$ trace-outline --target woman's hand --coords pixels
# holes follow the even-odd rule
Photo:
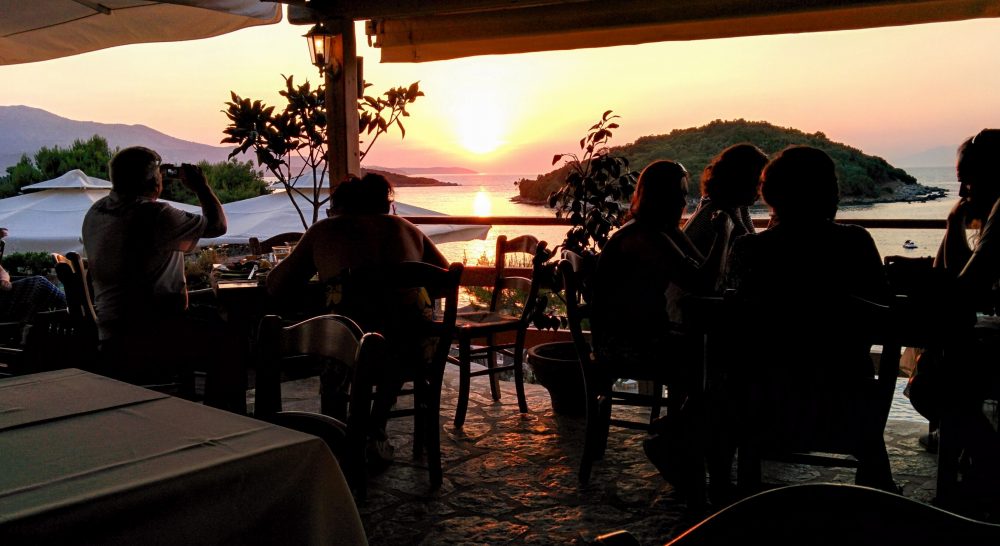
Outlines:
[[[10,280],[6,279],[0,279],[0,291],[8,291],[12,290],[12,284]]]

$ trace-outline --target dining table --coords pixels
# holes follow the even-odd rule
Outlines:
[[[367,540],[351,492],[329,447],[320,438],[205,406],[73,368],[0,379],[0,544],[212,545],[217,544],[367,544]]]

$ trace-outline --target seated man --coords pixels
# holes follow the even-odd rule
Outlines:
[[[37,312],[52,309],[64,308],[67,306],[64,292],[43,276],[30,276],[12,281],[10,274],[0,265],[0,321],[23,322],[30,320]],[[9,234],[7,228],[0,228],[0,239],[4,238]],[[2,246],[0,246],[0,256],[2,256]]]
[[[745,361],[734,355],[729,375],[734,393],[733,416],[744,427],[737,431],[766,449],[793,450],[832,438],[845,439],[881,437],[882,432],[866,429],[868,411],[854,411],[868,399],[863,395],[875,374],[870,355],[871,344],[861,316],[852,316],[854,297],[876,302],[887,302],[888,286],[879,254],[871,235],[862,227],[834,223],[839,201],[839,188],[834,161],[822,150],[803,146],[791,146],[779,153],[762,172],[761,195],[772,211],[771,227],[760,233],[745,235],[735,241],[730,260],[730,283],[752,314],[746,337],[732,343],[735,349],[759,353],[762,357]],[[865,442],[857,456],[860,463],[856,483],[895,491],[886,450]],[[843,417],[843,427],[830,420]]]
[[[413,321],[422,319],[429,308],[425,293],[400,294],[381,292],[374,286],[360,294],[349,293],[349,285],[364,284],[363,279],[349,279],[349,271],[410,261],[419,261],[447,268],[448,262],[429,238],[410,222],[389,213],[393,192],[390,184],[382,175],[369,174],[361,179],[352,177],[338,184],[331,198],[331,217],[319,221],[308,229],[289,256],[273,269],[267,279],[268,291],[274,295],[290,294],[305,285],[315,273],[327,287],[327,308],[329,312],[346,315],[356,321],[365,332],[378,331],[389,340],[403,366],[415,360],[425,360],[433,350],[433,343],[407,334]],[[400,377],[381,377],[371,419],[370,457],[377,456],[388,462],[393,447],[387,443],[384,430],[392,404],[402,384]]]
[[[220,236],[226,232],[227,224],[221,205],[198,166],[184,164],[176,175],[198,197],[202,207],[202,215],[181,211],[158,199],[163,187],[160,157],[155,151],[139,146],[118,151],[108,164],[113,188],[108,196],[96,202],[85,216],[82,231],[93,287],[102,359],[109,375],[134,383],[169,382],[179,373],[197,369],[208,371],[205,403],[240,413],[245,413],[245,351],[235,336],[228,335],[221,323],[198,321],[187,315],[187,291],[184,273],[184,253],[195,249],[199,238]]]

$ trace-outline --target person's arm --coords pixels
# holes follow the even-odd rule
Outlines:
[[[208,238],[224,235],[227,230],[227,222],[221,202],[208,184],[207,179],[202,171],[198,166],[189,164],[182,164],[183,174],[182,180],[185,186],[196,194],[201,205],[202,213],[206,220],[205,230],[202,236]]]
[[[8,291],[12,289],[11,278],[8,272],[0,265],[0,291]]]
[[[970,255],[964,264],[958,276],[959,288],[971,297],[987,293],[1000,275],[1000,199],[994,206],[987,219],[974,251],[970,251]]]
[[[732,219],[725,212],[719,211],[712,217],[711,222],[714,235],[707,257],[700,264],[698,259],[683,252],[680,246],[671,241],[679,257],[674,281],[684,289],[694,293],[702,293],[711,292],[716,289],[720,276],[723,259],[728,251],[728,243],[733,227]]]
[[[267,276],[266,283],[268,293],[273,296],[287,295],[299,291],[308,283],[310,278],[318,271],[313,257],[314,237],[313,231],[307,230],[288,256],[273,268]]]
[[[949,213],[946,222],[946,231],[935,260],[934,267],[943,269],[956,278],[972,257],[972,250],[969,245],[966,227],[967,223],[968,201],[964,198],[959,200]]]

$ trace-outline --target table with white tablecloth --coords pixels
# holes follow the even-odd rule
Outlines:
[[[325,443],[319,438],[211,408],[79,370],[69,369],[0,380],[0,544],[124,544],[149,546],[157,544],[366,544],[366,539],[354,501],[339,466]]]

